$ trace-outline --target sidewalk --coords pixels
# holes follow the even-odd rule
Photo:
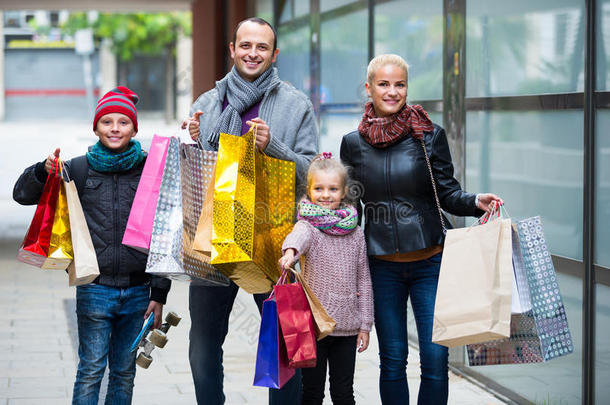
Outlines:
[[[63,271],[41,270],[14,260],[19,242],[0,244],[0,324],[5,325],[0,334],[0,405],[56,405],[69,403],[77,364],[77,347],[75,305],[75,289],[67,286],[67,276]],[[148,370],[138,368],[134,390],[134,404],[150,405],[159,404],[195,404],[194,390],[188,362],[188,335],[190,324],[188,309],[188,283],[174,281],[165,310],[177,312],[183,318],[180,324],[168,334],[169,341],[165,349],[152,351],[153,362]],[[254,301],[240,290],[230,319],[230,329],[225,346],[225,390],[228,404],[267,404],[267,389],[252,386],[259,323],[260,319]],[[370,349],[357,356],[355,386],[357,404],[380,404],[377,387],[378,371],[377,338],[372,332]],[[457,375],[450,374],[450,390],[449,405],[502,404],[503,402]],[[419,368],[417,351],[412,349],[409,356],[408,378],[412,404],[416,402]],[[330,404],[328,393],[324,404]],[[105,392],[105,381],[101,391]]]

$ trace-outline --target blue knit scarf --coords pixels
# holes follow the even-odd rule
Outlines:
[[[124,152],[116,153],[105,146],[99,141],[96,143],[86,155],[90,167],[96,171],[101,172],[122,172],[127,171],[138,165],[144,158],[140,143],[134,140],[130,140],[127,148]]]

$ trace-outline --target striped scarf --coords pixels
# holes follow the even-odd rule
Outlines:
[[[372,102],[367,102],[365,106],[365,110],[358,128],[359,133],[365,140],[369,144],[377,148],[384,148],[391,145],[410,134],[417,139],[422,139],[424,132],[432,131],[434,127],[425,110],[419,105],[410,105],[406,104],[401,110],[391,116],[380,118],[376,116]]]
[[[332,235],[344,235],[348,234],[354,230],[358,223],[358,214],[356,208],[350,205],[347,205],[337,210],[327,209],[313,203],[307,199],[302,199],[298,206],[297,219],[306,221],[316,228],[325,233]]]
[[[86,153],[87,160],[92,169],[99,172],[123,172],[129,170],[141,162],[144,158],[140,143],[134,140],[130,140],[127,148],[124,152],[116,153],[106,147],[99,141],[92,147],[90,151]]]

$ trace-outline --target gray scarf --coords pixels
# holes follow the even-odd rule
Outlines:
[[[218,147],[220,133],[226,133],[236,135],[241,135],[242,122],[241,115],[249,108],[261,100],[266,93],[281,83],[276,67],[268,69],[252,82],[247,81],[240,76],[235,67],[233,67],[223,80],[217,82],[216,86],[220,94],[225,94],[228,102],[227,106],[219,117],[208,138],[208,143],[217,149]]]

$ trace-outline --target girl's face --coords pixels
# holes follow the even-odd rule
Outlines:
[[[342,201],[346,194],[346,188],[340,174],[335,171],[329,170],[318,170],[313,173],[309,187],[308,192],[310,198],[313,203],[322,207],[334,210],[338,209]]]
[[[136,134],[133,123],[129,117],[120,113],[111,113],[102,116],[99,120],[96,127],[95,133],[99,138],[101,143],[109,149],[118,153],[125,151],[127,149],[129,142]]]
[[[406,72],[399,67],[392,64],[386,64],[377,69],[373,78],[372,83],[365,83],[366,93],[372,100],[375,112],[378,117],[385,117],[397,113],[405,105],[407,96],[407,87]]]

